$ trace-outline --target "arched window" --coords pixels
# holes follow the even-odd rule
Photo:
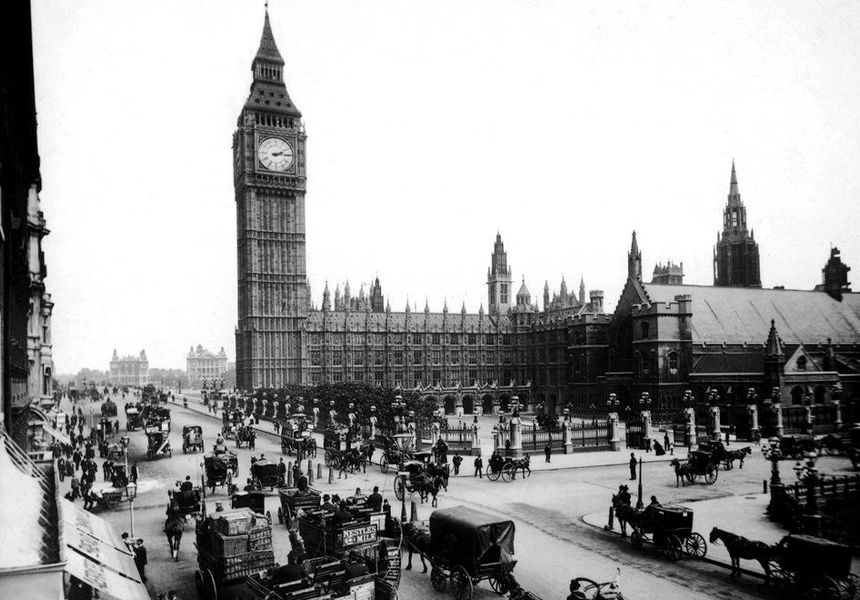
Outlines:
[[[819,385],[815,388],[814,393],[814,400],[815,404],[824,404],[826,400],[826,390],[824,386]]]
[[[803,390],[801,386],[795,386],[791,391],[792,405],[796,405],[798,406],[803,405],[803,398],[804,394]]]
[[[640,324],[641,334],[641,338],[643,339],[647,339],[649,338],[649,334],[650,324],[647,322],[643,322]]]
[[[679,356],[677,352],[672,351],[668,353],[667,357],[668,359],[668,366],[671,372],[677,371],[679,362]]]
[[[641,354],[637,351],[634,355],[634,359],[635,373],[637,377],[642,375],[643,369],[643,363]]]

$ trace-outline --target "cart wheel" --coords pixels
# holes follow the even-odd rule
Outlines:
[[[684,547],[687,554],[695,558],[704,558],[707,552],[707,544],[704,538],[700,534],[693,532],[684,541]]]
[[[661,549],[662,552],[665,558],[674,562],[680,559],[682,554],[682,547],[680,539],[673,534],[668,534]]]
[[[384,454],[381,459],[379,464],[381,472],[383,473],[387,473],[389,466],[387,457]]]
[[[630,540],[633,548],[639,550],[643,547],[644,543],[643,535],[641,531],[637,529],[634,529],[631,534]]]
[[[853,574],[849,574],[845,583],[846,588],[846,592],[849,594],[848,597],[855,600],[860,598],[860,577]]]
[[[332,454],[328,451],[326,451],[324,457],[324,461],[326,466],[333,467],[332,462],[333,462],[333,458]]]
[[[579,590],[583,593],[586,598],[594,597],[601,586],[596,582],[590,579],[584,577],[580,577],[574,579],[571,583],[575,582],[579,585]]]
[[[454,595],[457,600],[471,600],[472,594],[472,582],[470,577],[462,566],[458,566],[456,570],[452,572],[451,579],[451,583]]]
[[[493,472],[489,465],[488,465],[486,469],[487,473],[487,478],[491,481],[497,481],[501,475],[501,471]]]
[[[284,516],[283,511],[281,507],[280,506],[277,510],[277,512],[278,520],[279,524],[283,524],[284,520]]]
[[[846,597],[851,598],[851,596],[843,596],[839,582],[827,576],[823,576],[820,580],[816,581],[812,587],[812,597],[818,600],[840,600]]]
[[[196,571],[194,576],[195,584],[198,596],[201,600],[205,600],[205,588],[203,576],[202,571]]]
[[[504,580],[495,575],[488,576],[488,582],[492,590],[497,594],[501,596],[507,594],[508,590],[507,585]]]
[[[509,462],[508,464],[504,465],[501,472],[501,477],[503,482],[508,483],[512,481],[514,472],[512,466]]]
[[[401,501],[404,499],[405,491],[405,485],[402,475],[396,475],[394,482],[394,489],[397,500]]]
[[[207,569],[204,575],[204,579],[207,595],[208,600],[218,600],[218,592],[217,587],[214,576],[211,570]]]
[[[734,469],[733,468],[733,461],[728,459],[724,461],[724,468],[726,471]]]
[[[431,570],[430,577],[433,588],[438,592],[443,592],[445,589],[447,581],[447,578],[443,570],[435,566],[433,566]]]
[[[717,480],[718,474],[718,470],[716,466],[712,465],[708,465],[706,469],[705,476],[705,480],[707,484],[714,484]]]

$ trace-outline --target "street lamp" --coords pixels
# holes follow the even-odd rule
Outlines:
[[[818,510],[817,497],[817,486],[824,480],[815,467],[815,462],[818,455],[814,452],[806,452],[803,457],[808,461],[805,466],[798,461],[793,469],[798,480],[805,485],[807,501],[804,517],[805,532],[809,535],[816,536],[820,535],[820,527],[821,515]]]
[[[616,393],[610,393],[607,402],[607,409],[608,413],[617,412],[620,402],[617,397]]]
[[[129,502],[130,520],[130,528],[132,539],[135,535],[134,520],[134,499],[136,498],[137,488],[137,483],[131,481],[129,468],[128,465],[128,456],[129,438],[124,436],[121,440],[123,447],[123,451],[125,466],[125,471],[127,479],[126,491]]]

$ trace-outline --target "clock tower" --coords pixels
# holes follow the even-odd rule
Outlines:
[[[309,297],[306,269],[305,231],[305,135],[300,113],[290,98],[283,77],[285,63],[276,47],[267,10],[260,45],[252,64],[253,80],[248,98],[241,112],[233,138],[234,181],[237,223],[238,276],[238,323],[236,329],[236,354],[237,388],[248,390],[258,387],[277,387],[303,383],[306,361],[303,339],[303,325],[308,313]]]

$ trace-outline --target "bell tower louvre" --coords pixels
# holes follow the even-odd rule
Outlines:
[[[728,199],[724,211],[724,224],[721,238],[718,232],[718,240],[714,250],[714,286],[761,288],[759,248],[754,239],[754,231],[748,230],[746,211],[739,192],[735,166],[733,161]]]
[[[306,138],[300,112],[293,103],[284,82],[284,61],[277,47],[266,10],[260,46],[252,63],[253,80],[248,98],[239,116],[233,138],[234,182],[237,223],[238,280],[238,321],[236,329],[237,387],[244,389],[302,383],[307,360],[303,348],[302,331],[309,305],[305,242]]]

